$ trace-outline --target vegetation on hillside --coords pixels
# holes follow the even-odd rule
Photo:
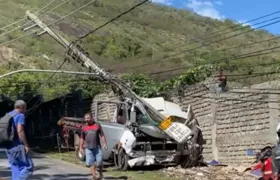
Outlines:
[[[252,43],[274,38],[274,36],[262,30],[254,30],[249,33],[244,33],[252,29],[248,26],[236,25],[236,23],[230,20],[221,21],[199,16],[187,10],[180,10],[168,7],[148,3],[91,35],[82,41],[84,47],[98,64],[114,73],[133,74],[124,76],[125,79],[133,80],[134,90],[144,96],[153,96],[157,92],[161,92],[173,86],[195,83],[212,73],[207,70],[198,71],[196,67],[207,67],[203,65],[209,64],[224,68],[226,73],[234,73],[251,74],[257,72],[275,71],[278,67],[280,52],[271,54],[234,60],[236,58],[226,58],[260,50],[279,46],[280,40],[273,40],[260,43]],[[1,62],[1,71],[32,67],[53,69],[57,68],[63,59],[65,51],[60,45],[47,35],[39,37],[31,35],[5,45],[14,49],[14,58],[6,62]],[[140,0],[97,0],[96,2],[82,10],[51,26],[55,30],[71,41],[95,28],[136,4]],[[47,75],[21,74],[1,81],[1,85],[8,86],[17,82],[31,82],[26,84],[0,90],[1,92],[10,96],[17,96],[23,92],[41,93],[50,95],[50,98],[77,89],[85,89],[85,94],[92,95],[102,89],[104,85],[88,82],[82,82],[75,76],[67,76],[64,82],[65,76],[57,75],[53,81],[61,79],[62,83],[44,83],[43,88],[38,88],[38,81],[43,81],[47,79]],[[34,12],[50,2],[34,0],[0,0],[0,28],[23,17],[27,9]],[[90,0],[75,1],[71,0],[59,8],[39,18],[48,24],[76,9]],[[18,24],[0,31],[0,44],[26,34],[19,29],[3,36],[1,34],[16,28]],[[75,63],[71,62],[64,66],[63,69],[74,70],[80,70]],[[215,43],[209,43],[243,32],[245,32],[239,36]],[[57,0],[41,13],[53,8],[64,1]],[[192,69],[201,74],[194,80],[190,80]],[[229,29],[220,35],[208,38],[213,33],[227,28]],[[253,82],[260,82],[265,79],[256,78]],[[179,67],[187,67],[172,71],[166,71]],[[238,47],[222,51],[223,48]],[[157,78],[167,80],[158,82]],[[194,50],[186,52],[189,48]],[[245,46],[248,42],[252,45]],[[22,21],[21,25],[28,21]],[[204,44],[204,47],[196,48]],[[43,54],[49,58],[44,58]],[[74,80],[79,81],[75,84]],[[144,75],[135,75],[139,73]]]

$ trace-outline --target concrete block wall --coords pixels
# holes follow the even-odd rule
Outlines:
[[[208,160],[212,159],[213,155],[212,148],[212,118],[213,120],[212,113],[211,103],[210,99],[205,98],[201,98],[208,95],[209,93],[208,88],[202,85],[197,85],[199,86],[193,86],[185,89],[183,93],[179,95],[177,103],[180,105],[183,111],[187,111],[189,105],[192,105],[192,108],[195,114],[195,116],[198,120],[199,124],[202,129],[203,133],[203,137],[206,141],[206,143],[204,146],[203,154],[205,159]]]
[[[99,120],[108,121],[113,121],[113,116],[116,108],[116,104],[102,103],[98,105],[98,118]],[[107,92],[105,92],[94,97],[93,102],[91,106],[91,110],[94,115],[95,113],[95,101],[101,100],[104,101],[119,101],[117,96],[111,91]]]
[[[269,103],[264,101],[267,101],[268,97],[267,95],[263,95],[236,93],[226,93],[217,98],[220,99],[216,101],[217,105],[216,110],[216,117],[215,122],[217,127],[216,132],[216,144],[218,151],[218,159],[222,162],[228,164],[251,163],[255,157],[249,156],[246,155],[247,150],[251,149],[255,152],[266,145],[270,144],[270,139],[267,135],[270,130],[270,120]]]
[[[247,150],[252,149],[255,153],[265,146],[275,144],[276,142],[276,134],[275,130],[280,117],[279,92],[277,93],[275,89],[280,88],[280,82],[270,82],[268,83],[260,84],[244,89],[234,90],[224,93],[214,93],[209,90],[199,91],[198,88],[186,88],[184,95],[181,94],[181,101],[180,103],[185,111],[187,108],[187,104],[191,104],[196,114],[195,114],[202,128],[204,137],[207,141],[205,147],[204,156],[206,160],[215,159],[227,164],[251,164],[255,157],[247,155]]]

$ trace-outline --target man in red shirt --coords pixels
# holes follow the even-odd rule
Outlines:
[[[261,172],[263,176],[263,180],[274,180],[275,178],[273,173],[272,162],[272,158],[268,157],[270,158],[265,159],[267,160],[261,161],[252,168],[252,171],[255,170],[259,169]]]
[[[274,180],[276,178],[273,173],[273,168],[272,153],[272,148],[270,146],[266,146],[268,147],[263,148],[259,154],[257,158],[258,162],[259,161],[252,169],[252,171],[256,170],[260,170],[262,174],[263,178],[261,179],[266,180]]]
[[[104,145],[104,149],[107,149],[107,144],[105,136],[101,126],[96,122],[94,120],[91,113],[86,113],[84,117],[87,124],[87,125],[82,128],[82,130],[80,142],[80,152],[84,154],[85,154],[86,160],[86,165],[91,167],[91,172],[93,176],[93,179],[96,179],[96,170],[97,166],[99,169],[99,173],[101,180],[103,177],[103,173],[102,169],[103,161],[103,154],[101,146],[100,139],[100,137]]]

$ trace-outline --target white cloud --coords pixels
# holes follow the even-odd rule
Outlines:
[[[224,16],[220,14],[220,12],[216,9],[215,4],[220,5],[221,7],[222,3],[221,1],[215,1],[213,4],[211,1],[207,0],[208,1],[198,0],[188,0],[187,5],[187,7],[191,9],[198,14],[204,16],[209,17],[214,19],[218,19],[221,20],[225,18]]]
[[[152,0],[153,3],[157,3],[166,5],[170,6],[168,5],[172,5],[172,0]]]
[[[252,24],[248,23],[245,22],[247,21],[239,21],[237,22],[243,26],[251,26],[253,28]]]
[[[224,4],[220,1],[214,1],[215,4],[221,6]]]

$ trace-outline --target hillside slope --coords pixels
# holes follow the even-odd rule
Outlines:
[[[279,59],[280,53],[269,54],[264,56],[235,60],[228,59],[224,62],[224,58],[274,47],[280,44],[280,40],[273,40],[244,47],[245,44],[266,40],[275,37],[264,31],[255,30],[249,33],[250,27],[244,27],[229,20],[221,21],[199,16],[189,11],[176,9],[148,3],[112,23],[83,40],[83,45],[90,55],[103,67],[115,73],[124,73],[135,72],[147,74],[154,78],[161,78],[166,79],[185,72],[189,67],[207,63],[214,62],[225,68],[227,72],[236,73],[246,73],[271,71],[277,68],[274,63],[280,63]],[[7,59],[0,56],[1,69],[13,69],[23,67],[54,68],[58,67],[61,62],[64,55],[64,49],[47,35],[39,37],[31,35],[5,45],[5,49],[11,48],[13,56]],[[51,27],[62,34],[67,39],[72,40],[103,24],[103,23],[128,9],[141,0],[97,0],[96,2],[80,11],[53,25]],[[19,19],[24,16],[26,10],[30,10],[34,12],[44,6],[51,1],[25,0],[0,0],[0,28]],[[83,0],[77,1],[71,0],[59,8],[39,18],[48,24],[56,20],[90,1],[91,0]],[[13,29],[20,25],[24,25],[28,21],[24,21],[13,26],[0,30],[0,44],[26,34],[18,30],[1,36],[1,34]],[[56,0],[47,8],[41,14],[63,2],[62,0]],[[228,29],[220,36],[209,38],[213,33],[224,29]],[[157,72],[173,69],[180,67],[182,69],[157,74]],[[221,39],[229,37],[243,32],[244,34],[222,41]],[[222,51],[216,51],[226,48],[235,47],[236,45],[238,48]],[[77,69],[70,65],[66,65],[65,69]],[[193,48],[194,50],[184,53],[185,51]],[[272,65],[263,65],[265,62]],[[210,43],[208,42],[220,41],[216,43]],[[148,63],[145,67],[140,65]],[[211,53],[213,50],[218,52]],[[204,44],[204,47],[199,47]],[[228,28],[234,26],[234,28]]]

